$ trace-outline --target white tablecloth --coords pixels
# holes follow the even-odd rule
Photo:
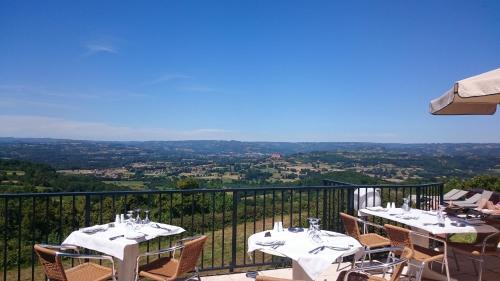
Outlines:
[[[374,211],[376,210],[363,209],[359,210],[358,215],[363,216],[371,215],[380,217],[407,225],[416,228],[423,230],[426,232],[436,235],[441,234],[470,233],[490,233],[498,231],[492,226],[484,224],[478,225],[467,225],[463,227],[459,227],[451,225],[452,222],[458,219],[446,217],[445,222],[445,226],[443,227],[436,225],[431,225],[437,223],[437,216],[428,212],[416,209],[411,210],[410,214],[417,218],[406,219],[394,214],[403,214],[403,210],[400,208],[395,209],[385,210]]]
[[[144,226],[136,231],[146,234],[144,237],[137,239],[129,239],[122,237],[112,240],[108,239],[120,235],[124,235],[128,232],[130,232],[124,224],[119,224],[115,227],[111,227],[106,230],[90,234],[85,233],[79,230],[73,232],[64,240],[62,244],[70,244],[89,249],[98,251],[105,254],[110,255],[118,259],[118,273],[120,281],[127,280],[134,280],[136,259],[139,254],[139,243],[145,241],[153,239],[160,236],[166,236],[178,234],[186,231],[180,227],[162,224],[162,227],[167,227],[170,231],[149,226]]]
[[[248,253],[258,250],[269,254],[286,257],[290,258],[299,264],[312,281],[316,278],[336,261],[339,257],[352,255],[357,253],[361,253],[362,245],[355,239],[345,235],[332,232],[327,232],[336,236],[334,237],[324,235],[320,236],[323,242],[318,244],[312,241],[307,234],[307,229],[301,232],[293,233],[286,229],[282,232],[271,231],[271,237],[265,237],[265,232],[261,232],[251,235],[248,239]],[[343,251],[332,250],[327,248],[315,254],[310,251],[324,245],[342,247],[348,247],[352,245],[349,250]],[[285,241],[285,244],[274,249],[270,246],[265,246],[257,245],[257,242],[275,241],[273,240]]]

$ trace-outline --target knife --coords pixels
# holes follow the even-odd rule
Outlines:
[[[110,237],[109,240],[113,240],[117,239],[121,237],[124,237],[124,235],[117,235],[119,236]]]

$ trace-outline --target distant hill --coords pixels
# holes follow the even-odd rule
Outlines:
[[[94,141],[51,139],[0,138],[0,158],[19,159],[48,164],[58,169],[64,169],[80,167],[92,168],[124,166],[134,162],[155,161],[174,161],[182,158],[225,157],[231,157],[254,158],[267,157],[274,153],[286,155],[314,152],[362,153],[366,155],[395,155],[399,158],[404,157],[418,157],[422,156],[435,157],[445,156],[454,157],[482,158],[497,164],[500,157],[500,143],[468,144],[412,144],[344,142],[252,142],[203,140],[191,141],[152,141],[138,142]]]

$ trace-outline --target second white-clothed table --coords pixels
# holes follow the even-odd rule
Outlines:
[[[405,212],[400,208],[387,209],[380,207],[372,207],[370,208],[358,210],[358,216],[375,216],[394,221],[411,227],[415,231],[421,233],[447,237],[447,235],[461,233],[491,233],[499,231],[492,226],[476,221],[468,222],[460,218],[455,218],[445,217],[444,226],[440,226],[438,223],[437,213],[432,211],[425,211],[417,209],[411,209],[410,212]],[[427,279],[438,280],[447,280],[446,276],[437,273],[426,267],[423,273]],[[416,239],[415,243],[424,246],[429,241],[422,241],[422,239]],[[453,225],[457,222],[465,224],[464,226]]]
[[[387,209],[374,207],[369,209],[362,209],[358,211],[359,216],[376,216],[404,224],[434,235],[441,235],[463,233],[490,233],[497,232],[497,229],[492,226],[482,223],[477,224],[472,222],[468,223],[463,220],[464,219],[445,217],[444,227],[438,225],[437,216],[437,212],[418,210],[420,209],[411,209],[410,213],[405,213],[401,208]],[[458,222],[465,222],[465,226],[456,226],[451,223]]]
[[[266,231],[253,234],[248,239],[248,253],[258,250],[265,253],[278,256],[291,258],[293,262],[293,280],[314,280],[323,272],[341,257],[357,254],[354,259],[359,259],[362,254],[362,245],[355,239],[349,236],[343,234],[322,230],[320,233],[321,242],[314,242],[308,235],[308,229],[302,229],[298,232],[292,232],[285,228],[283,232],[269,231],[271,237],[265,237]],[[278,243],[272,243],[276,241],[282,244]]]
[[[130,281],[134,280],[136,260],[139,253],[139,243],[156,238],[160,236],[168,236],[178,234],[185,231],[183,228],[166,224],[154,223],[143,225],[133,231],[123,223],[117,224],[113,227],[106,225],[92,226],[98,231],[85,233],[85,229],[74,231],[64,240],[62,244],[69,244],[93,250],[115,257],[118,261],[118,281]]]

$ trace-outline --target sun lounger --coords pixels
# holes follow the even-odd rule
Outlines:
[[[478,207],[480,200],[483,199],[489,200],[493,193],[492,191],[488,191],[486,190],[481,193],[477,193],[470,197],[462,201],[453,201],[452,204],[460,207],[467,208],[474,208]]]
[[[453,189],[451,190],[445,194],[444,193],[443,200],[446,201],[453,201],[461,199],[464,196],[468,193],[468,191],[455,189]]]

